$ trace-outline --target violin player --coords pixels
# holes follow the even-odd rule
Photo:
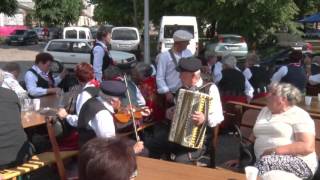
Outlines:
[[[121,107],[121,103],[120,98],[126,95],[125,94],[127,89],[125,83],[121,81],[114,80],[102,81],[100,85],[100,90],[99,95],[95,97],[90,99],[84,103],[80,111],[78,121],[78,130],[80,137],[79,142],[81,146],[91,139],[97,137],[108,138],[116,136],[116,133],[114,121],[114,112]],[[131,141],[130,144],[134,145],[132,146],[136,154],[147,156],[148,153],[144,146],[142,141],[136,142]]]

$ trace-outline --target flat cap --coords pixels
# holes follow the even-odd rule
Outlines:
[[[127,89],[125,83],[123,81],[115,80],[108,80],[106,81],[102,81],[100,85],[100,88],[103,93],[110,96],[121,97],[125,96],[126,90]]]
[[[185,30],[178,30],[176,31],[175,31],[173,35],[173,39],[175,42],[186,41],[190,41],[193,37],[193,35],[187,31]]]
[[[198,58],[194,57],[190,57],[186,58],[181,58],[179,61],[178,65],[176,69],[179,72],[195,72],[199,70],[200,70],[200,69],[202,65],[201,61]]]

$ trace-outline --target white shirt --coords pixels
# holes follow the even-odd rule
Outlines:
[[[99,97],[97,97],[98,100],[103,103],[103,105],[109,110],[102,110],[97,113],[94,118],[95,119],[90,120],[88,124],[94,131],[97,137],[107,138],[114,137],[116,134],[115,127],[112,114],[110,113],[114,113],[114,110],[112,106],[106,102],[104,101]]]
[[[46,88],[38,87],[37,84],[38,78],[33,72],[29,71],[27,71],[25,75],[24,82],[25,80],[27,90],[30,95],[36,97],[42,96],[47,94],[47,90]],[[44,79],[48,81],[48,73],[42,71],[37,67],[39,66],[33,65],[32,68],[33,69]],[[54,77],[54,86],[57,86],[61,81],[61,80],[60,76],[56,76],[58,77]]]
[[[21,95],[27,95],[27,92],[21,87],[19,83],[14,76],[14,75],[8,72],[4,72],[4,79],[2,85],[3,88],[5,88],[13,90],[18,96],[19,97]]]
[[[250,68],[244,68],[246,69],[242,72],[244,76],[245,76],[247,80],[250,80],[252,76],[252,72],[251,72]],[[256,64],[252,66],[256,67],[260,67],[260,65],[258,64]]]
[[[311,85],[315,85],[320,84],[320,74],[317,74],[309,76],[309,82]]]
[[[272,114],[270,110],[266,107],[263,108],[259,114],[256,122],[253,129],[254,136],[256,137],[254,148],[256,157],[258,158],[262,155],[265,150],[279,146],[291,144],[295,141],[295,133],[309,133],[315,136],[315,126],[314,122],[306,111],[296,106],[294,106],[284,112],[279,114]],[[314,173],[317,167],[317,160],[316,153],[314,152],[304,156],[298,155],[309,167],[312,171]]]
[[[219,124],[224,120],[223,112],[221,103],[219,91],[216,85],[214,84],[210,86],[209,92],[209,96],[212,97],[212,100],[210,101],[208,119],[208,124],[210,127],[214,127]],[[201,87],[203,84],[203,80],[201,79],[196,83],[196,87]]]
[[[271,82],[280,82],[283,77],[287,75],[288,71],[288,67],[287,66],[283,66],[275,73],[274,73],[271,79]]]
[[[85,88],[90,87],[94,87],[94,85],[88,82],[82,89],[82,92],[78,94],[76,101],[76,114],[72,114],[67,115],[66,119],[69,124],[74,127],[77,127],[78,123],[78,118],[81,108],[85,102],[91,98],[92,97],[87,91],[83,91]]]
[[[101,44],[101,46],[95,46],[93,50],[93,66],[95,77],[97,80],[101,82],[102,80],[103,73],[102,70],[103,62],[103,58],[105,54],[105,49],[106,51],[107,47],[103,42],[99,41],[95,42]]]
[[[170,91],[174,93],[180,88],[182,84],[179,76],[179,72],[176,71],[176,66],[171,57],[169,51],[165,51],[159,55],[159,61],[158,59],[157,70],[156,79],[158,90],[157,88],[158,93],[162,94],[166,93]],[[183,57],[188,57],[192,56],[192,52],[187,49],[183,51],[182,50],[181,55],[177,55],[175,52],[174,54],[176,58],[178,64],[179,60]]]

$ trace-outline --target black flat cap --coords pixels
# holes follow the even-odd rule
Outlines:
[[[102,81],[100,85],[100,88],[103,93],[110,96],[122,97],[125,96],[126,90],[127,89],[124,82],[123,81],[113,80],[109,80],[107,81]]]
[[[198,58],[194,57],[190,57],[186,58],[181,58],[179,61],[178,65],[176,69],[179,72],[195,72],[199,70],[200,70],[200,69],[202,65],[201,61]]]

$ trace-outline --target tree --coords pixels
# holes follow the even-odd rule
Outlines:
[[[9,16],[14,15],[15,11],[17,10],[18,6],[17,0],[2,0],[1,3],[0,9],[0,13],[3,13],[9,15]]]
[[[39,20],[43,21],[48,25],[61,25],[63,24],[68,25],[68,24],[76,22],[79,18],[79,17],[84,6],[83,5],[82,0],[34,0],[35,4],[35,16],[40,19]]]
[[[160,20],[163,15],[187,15],[196,16],[201,32],[202,28],[206,27],[210,25],[214,27],[217,25],[216,31],[220,33],[233,33],[243,35],[248,40],[249,44],[254,42],[258,43],[263,43],[277,31],[283,27],[287,28],[292,32],[297,32],[297,30],[300,25],[295,22],[301,14],[311,12],[320,7],[319,4],[320,0],[240,0],[199,0],[195,1],[175,0],[150,0],[150,18],[155,24],[159,24]],[[132,25],[133,9],[132,4],[132,0],[124,0],[120,1],[114,0],[92,0],[92,2],[97,4],[95,12],[95,16],[97,20],[102,22],[107,21],[115,25]],[[138,22],[143,22],[143,1],[137,1],[138,16]]]

